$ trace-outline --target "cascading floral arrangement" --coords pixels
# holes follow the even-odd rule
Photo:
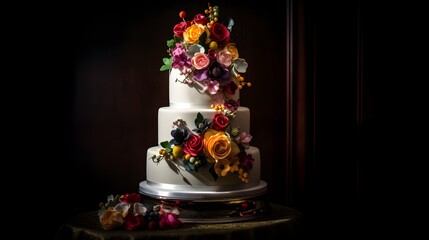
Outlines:
[[[123,228],[127,230],[136,230],[147,229],[151,230],[156,229],[168,229],[181,227],[182,223],[177,217],[180,213],[177,206],[167,205],[155,205],[152,209],[148,210],[141,202],[141,195],[137,193],[133,193],[120,196],[108,195],[106,203],[100,203],[100,209],[98,212],[100,224],[103,229],[108,230]]]
[[[251,83],[245,81],[243,75],[247,71],[248,64],[244,59],[239,57],[239,53],[235,43],[232,43],[231,34],[234,21],[230,18],[227,26],[219,21],[219,6],[212,6],[209,3],[208,9],[204,10],[204,14],[196,14],[192,20],[185,20],[186,15],[186,11],[180,11],[179,16],[182,20],[173,27],[174,38],[167,41],[168,51],[169,57],[163,58],[163,64],[160,70],[163,71],[173,69],[179,69],[185,80],[176,80],[191,86],[199,85],[204,92],[212,97],[213,101],[211,107],[216,110],[224,110],[235,111],[239,103],[230,97],[245,86],[251,87]]]
[[[248,65],[244,59],[239,57],[239,53],[236,44],[232,42],[231,33],[234,22],[231,18],[226,26],[219,21],[219,7],[209,5],[203,14],[196,14],[192,20],[185,20],[186,14],[183,10],[178,15],[183,20],[173,27],[174,38],[167,41],[169,57],[162,60],[164,64],[160,70],[178,69],[183,76],[183,80],[176,79],[176,81],[191,86],[197,86],[212,97],[211,108],[217,111],[212,119],[206,119],[201,113],[197,114],[195,121],[195,129],[189,129],[187,123],[181,119],[177,119],[173,124],[173,128],[171,132],[172,140],[159,143],[163,148],[159,150],[159,155],[155,155],[151,158],[156,164],[164,159],[175,163],[180,162],[187,171],[197,171],[201,167],[209,166],[209,170],[215,181],[219,176],[224,177],[229,174],[236,174],[245,183],[249,182],[248,175],[254,161],[252,155],[246,153],[245,149],[249,147],[249,143],[252,137],[249,133],[242,132],[237,128],[232,128],[230,124],[237,112],[240,102],[232,97],[245,86],[250,87],[251,83],[245,81],[242,74],[246,72]]]

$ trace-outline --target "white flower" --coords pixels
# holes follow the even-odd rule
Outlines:
[[[141,203],[135,203],[134,205],[134,209],[133,211],[135,216],[140,215],[145,216],[146,212],[147,212],[147,208]]]
[[[117,204],[114,208],[114,210],[120,213],[124,217],[126,216],[130,207],[130,204],[123,202],[121,202]]]
[[[193,58],[195,53],[204,53],[205,51],[204,47],[198,44],[194,44],[196,45],[191,45],[189,46],[187,51],[186,52],[187,56],[192,59]]]
[[[240,73],[245,73],[247,69],[248,65],[249,64],[245,61],[246,60],[242,58],[238,58],[233,61],[233,63],[234,69],[238,70],[236,71]]]

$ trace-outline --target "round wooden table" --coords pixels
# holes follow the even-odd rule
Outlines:
[[[304,224],[304,216],[299,212],[291,208],[282,205],[274,204],[270,204],[272,210],[270,214],[266,216],[248,221],[229,223],[203,224],[196,224],[186,223],[179,228],[175,229],[161,230],[141,230],[137,231],[117,230],[103,230],[100,225],[98,216],[96,211],[84,213],[72,218],[60,227],[56,235],[56,239],[73,239],[80,240],[89,239],[93,240],[98,239],[125,239],[129,240],[146,239],[203,239],[207,240],[212,239],[243,239],[247,240],[254,239],[302,239]]]

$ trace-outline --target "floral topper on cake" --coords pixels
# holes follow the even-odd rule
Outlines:
[[[151,160],[157,163],[164,159],[174,163],[183,165],[187,171],[194,171],[198,172],[198,168],[208,166],[210,173],[216,181],[219,176],[224,177],[231,174],[237,175],[243,182],[248,183],[249,170],[252,169],[254,160],[251,154],[247,154],[245,150],[249,145],[252,138],[250,134],[231,127],[230,122],[232,116],[226,116],[221,113],[216,113],[211,121],[203,117],[202,113],[197,113],[195,121],[195,128],[193,130],[189,129],[187,123],[181,118],[172,123],[174,128],[171,132],[172,140],[159,143],[164,147],[160,149],[158,156],[152,156]]]
[[[226,26],[219,21],[219,7],[208,4],[208,9],[204,10],[204,14],[199,13],[191,20],[185,20],[186,16],[186,12],[182,11],[178,14],[182,21],[176,24],[173,29],[174,36],[173,39],[167,41],[168,51],[169,57],[163,58],[163,64],[160,70],[163,71],[173,69],[178,69],[184,76],[184,80],[175,80],[191,86],[200,85],[205,93],[209,94],[213,100],[211,107],[216,110],[223,110],[236,111],[236,107],[240,104],[232,98],[234,94],[245,86],[251,87],[251,82],[245,82],[242,74],[246,72],[248,64],[244,59],[239,57],[239,53],[235,43],[232,42],[231,35],[234,22],[231,18]]]

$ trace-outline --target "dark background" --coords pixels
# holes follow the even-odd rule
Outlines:
[[[418,152],[422,144],[414,135],[423,133],[420,103],[424,102],[418,83],[423,79],[418,70],[423,68],[414,55],[420,51],[419,7],[411,4],[405,6],[361,1],[285,1],[211,1],[212,6],[219,2],[222,22],[231,16],[235,22],[232,35],[242,57],[250,64],[245,78],[252,82],[252,87],[241,92],[241,104],[251,109],[252,145],[260,148],[262,161],[261,178],[269,184],[267,197],[271,202],[287,205],[301,211],[306,217],[306,234],[311,235],[351,238],[360,238],[370,231],[375,231],[381,236],[402,231],[404,222],[418,225],[411,217],[416,210],[415,204],[408,204],[410,199],[421,199],[413,194],[422,180],[417,170],[422,158]],[[13,73],[24,78],[16,82],[23,97],[15,97],[12,115],[18,117],[13,128],[14,136],[9,142],[24,142],[25,148],[13,149],[14,156],[25,158],[24,164],[11,158],[14,168],[25,178],[25,186],[11,187],[30,204],[44,207],[37,214],[37,235],[52,236],[61,224],[70,217],[85,211],[98,210],[98,203],[111,194],[120,194],[138,191],[138,183],[145,179],[146,149],[157,144],[157,109],[168,104],[167,73],[158,71],[166,54],[166,41],[172,37],[172,27],[179,21],[178,12],[184,9],[190,17],[203,11],[207,5],[206,1],[177,0],[165,2],[87,5],[81,4],[54,6],[54,11],[39,5],[16,14],[23,17],[12,30],[17,37],[14,43],[19,46],[10,62],[19,62]],[[293,40],[292,53],[288,47],[289,40]],[[392,219],[408,219],[399,222]]]

